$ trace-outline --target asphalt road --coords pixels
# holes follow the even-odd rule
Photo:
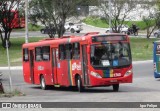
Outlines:
[[[87,25],[83,25],[83,30],[79,33],[70,33],[69,31],[65,31],[67,32],[63,35],[72,35],[81,36],[89,32],[96,32],[105,33],[105,29],[104,28],[100,28]],[[50,37],[46,34],[41,34],[40,31],[30,31],[29,33],[29,37]],[[20,37],[25,37],[25,31],[18,32],[14,32],[14,30],[11,34],[11,38]],[[140,34],[138,36],[130,35],[128,36],[133,37],[139,37],[146,38],[146,34],[142,33],[138,33]],[[151,37],[153,38],[153,34]]]
[[[94,102],[144,102],[160,102],[160,79],[154,79],[153,74],[153,68],[152,61],[147,61],[149,62],[135,63],[133,65],[133,70],[134,74],[133,83],[127,84],[121,84],[120,87],[119,92],[113,92],[112,87],[102,87],[92,88],[86,89],[86,91],[82,93],[80,93],[75,90],[68,88],[55,88],[51,87],[47,90],[41,90],[40,86],[36,85],[31,85],[23,82],[22,70],[13,70],[11,71],[12,77],[13,89],[17,89],[26,94],[26,96],[21,96],[17,97],[17,96],[10,98],[0,98],[0,101],[10,101],[16,102],[20,101],[29,102],[46,102]],[[2,81],[6,91],[7,89],[8,91],[9,81],[8,77],[9,71],[7,70],[2,70],[0,71],[4,74],[3,75]]]

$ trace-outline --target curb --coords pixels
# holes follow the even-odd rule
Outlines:
[[[22,66],[17,66],[13,67],[10,67],[10,70],[22,70],[23,69]],[[0,67],[0,70],[9,70],[9,67]]]
[[[153,60],[148,60],[144,61],[134,61],[131,63],[135,64],[139,64],[146,63],[153,62]],[[16,66],[14,67],[10,67],[10,70],[22,70],[24,68],[21,66]],[[0,67],[0,70],[9,70],[9,68],[7,67]]]

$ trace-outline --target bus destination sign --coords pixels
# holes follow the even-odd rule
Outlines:
[[[103,36],[96,36],[92,37],[92,42],[101,42],[114,41],[126,41],[126,36],[118,35],[113,35],[105,36],[107,35]]]

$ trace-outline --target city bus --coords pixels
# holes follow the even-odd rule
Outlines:
[[[153,56],[154,70],[154,77],[156,78],[160,78],[160,41],[157,41],[153,42]]]
[[[124,34],[114,33],[116,34],[100,34],[97,32],[91,32],[79,37],[77,36],[64,36],[60,38],[48,39],[40,40],[39,42],[27,43],[23,44],[22,48],[23,50],[23,70],[24,82],[32,84],[41,85],[41,89],[46,89],[48,86],[53,85],[56,87],[60,87],[62,86],[69,87],[71,86],[76,87],[79,92],[84,91],[85,88],[93,87],[108,86],[112,86],[114,91],[119,91],[119,84],[124,83],[132,83],[132,78],[133,74],[132,69],[132,61],[130,45],[130,41],[128,36]]]

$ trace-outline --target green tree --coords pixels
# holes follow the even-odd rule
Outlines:
[[[151,35],[156,28],[160,26],[159,23],[160,25],[160,6],[159,8],[160,4],[159,6],[159,0],[155,0],[149,1],[151,0],[147,0],[141,5],[142,7],[142,8],[148,11],[148,15],[144,16],[143,15],[143,20],[147,27],[146,26],[147,31],[146,29],[147,33],[146,37],[147,35],[147,38],[150,38]],[[155,6],[157,7],[152,7]],[[153,8],[150,8],[151,7]]]
[[[133,10],[137,10],[135,9],[138,3],[139,2],[135,2],[135,0],[111,0],[111,12],[109,12],[109,3],[108,1],[110,0],[99,0],[99,7],[102,11],[103,15],[106,19],[107,20],[109,20],[109,15],[111,18],[111,23],[112,27],[111,25],[113,31],[116,32],[120,32],[120,28],[123,23],[124,25],[124,21],[127,19],[131,19],[129,17],[129,15]],[[111,13],[111,15],[108,14]]]
[[[61,37],[64,33],[64,25],[66,21],[66,19],[76,14],[76,5],[79,0],[78,1],[74,0],[31,0],[29,6],[30,6],[30,10],[29,17],[31,21],[35,23],[40,22],[44,25],[49,27],[50,29],[54,27],[58,35],[58,37]],[[54,32],[53,32],[49,34],[50,39],[51,38],[54,38]]]

